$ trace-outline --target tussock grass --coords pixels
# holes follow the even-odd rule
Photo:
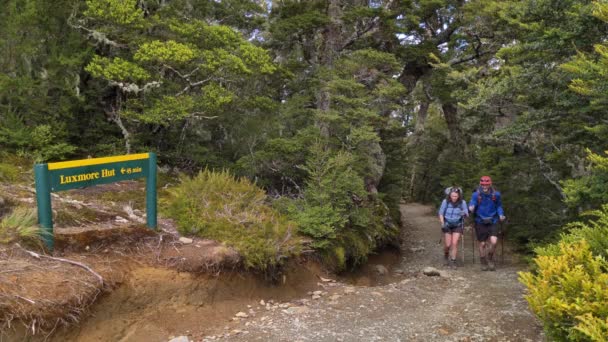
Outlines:
[[[182,234],[191,235],[217,240],[236,249],[242,256],[245,267],[272,273],[288,258],[299,252],[301,243],[294,223],[267,204],[265,192],[245,178],[236,178],[226,171],[218,172],[204,170],[192,178],[186,177],[182,178],[181,184],[169,192],[168,205],[168,215],[175,219]]]
[[[37,223],[37,215],[34,209],[22,207],[16,207],[9,213],[0,220],[0,243],[8,244],[8,243],[16,241],[23,241],[36,242],[40,241],[40,235],[41,231]]]

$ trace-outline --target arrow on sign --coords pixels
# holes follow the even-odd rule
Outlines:
[[[121,168],[121,174],[124,174],[125,173],[125,169],[123,168]]]

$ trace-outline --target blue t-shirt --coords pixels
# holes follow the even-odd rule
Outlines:
[[[452,221],[460,220],[464,216],[468,216],[468,209],[466,203],[463,199],[459,205],[455,205],[451,201],[448,205],[447,199],[444,199],[438,212],[439,215],[444,216],[445,220]]]

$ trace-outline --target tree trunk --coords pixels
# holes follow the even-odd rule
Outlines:
[[[428,110],[430,106],[430,102],[426,101],[425,101],[420,104],[420,107],[417,113],[415,128],[415,134],[418,134],[424,132],[425,122],[428,114]]]
[[[409,193],[410,199],[414,199],[415,197],[415,193],[416,175],[416,171],[417,173],[416,166],[418,164],[414,163],[413,162],[412,171],[411,169],[410,186]]]
[[[371,194],[377,194],[378,192],[377,188],[384,174],[386,166],[386,156],[379,142],[371,142],[368,147],[369,154],[372,159],[371,161],[371,168],[369,172],[366,176],[364,181],[365,181],[366,190]]]
[[[415,129],[412,135],[408,137],[407,144],[407,149],[411,149],[415,148],[418,144],[424,132],[425,121],[428,114],[428,110],[430,106],[429,102],[425,101],[420,104],[420,108],[416,114],[416,118]]]
[[[320,67],[324,67],[329,69],[333,69],[333,64],[338,52],[340,40],[340,18],[342,13],[339,0],[330,0],[327,12],[331,20],[325,29],[322,34],[322,44],[320,49],[319,58]],[[331,108],[331,95],[327,89],[322,84],[322,86],[317,95],[317,109],[321,112],[328,112]],[[321,119],[317,119],[316,125],[320,129],[322,137],[329,137],[329,130],[328,123]]]
[[[447,124],[449,135],[450,140],[452,143],[459,144],[461,140],[460,128],[458,123],[457,110],[456,106],[449,104],[442,104],[442,108],[445,120]]]
[[[432,71],[431,67],[425,64],[424,65],[419,62],[415,61],[416,62],[408,62],[404,67],[398,80],[405,86],[408,94],[412,92],[421,78]]]

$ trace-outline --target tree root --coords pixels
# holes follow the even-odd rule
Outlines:
[[[104,286],[104,281],[103,277],[88,266],[82,263],[68,259],[52,257],[36,253],[25,249],[18,244],[16,245],[31,256],[37,259],[43,258],[53,260],[70,264],[83,268],[88,271],[92,274],[99,280],[101,285]]]

